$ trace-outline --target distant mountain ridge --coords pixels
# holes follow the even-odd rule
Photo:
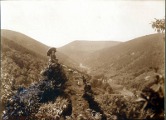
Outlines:
[[[76,49],[80,50],[89,51],[95,52],[94,51],[100,50],[104,48],[106,48],[112,46],[118,45],[118,44],[122,42],[118,41],[102,41],[104,40],[100,41],[96,41],[84,40],[76,40],[72,42],[67,44],[68,45],[65,45],[59,48],[60,49],[64,48],[65,47],[69,49],[69,48],[73,50],[78,50]]]
[[[75,60],[76,60],[81,63],[85,61],[87,58],[88,57],[95,52],[99,50],[103,50],[102,49],[110,47],[115,46],[121,43],[122,42],[114,41],[87,41],[81,40],[77,40],[75,41],[74,41],[64,46],[59,48],[58,50],[74,59]]]

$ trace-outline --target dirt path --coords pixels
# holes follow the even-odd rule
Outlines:
[[[65,89],[68,90],[68,93],[72,102],[72,115],[71,115],[73,120],[78,119],[88,120],[86,119],[95,120],[101,120],[101,119],[105,120],[106,118],[102,117],[104,116],[104,114],[97,102],[93,100],[93,94],[89,96],[86,96],[88,98],[85,98],[85,95],[88,92],[92,90],[87,91],[85,90],[88,85],[87,84],[89,83],[84,84],[83,81],[83,74],[79,73],[76,72],[76,74],[74,73],[68,74],[68,82],[67,80],[68,87]]]

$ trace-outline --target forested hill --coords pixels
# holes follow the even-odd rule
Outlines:
[[[119,71],[130,71],[137,72],[140,68],[144,69],[143,68],[153,67],[152,68],[158,67],[159,68],[163,68],[164,62],[164,41],[162,35],[163,34],[150,34],[152,35],[148,35],[136,38],[126,42],[124,42],[115,46],[103,49],[94,53],[88,61],[86,61],[86,65],[93,69],[91,70],[98,68],[96,71],[98,70],[110,74],[112,69],[114,69],[118,72]]]
[[[20,47],[22,49],[27,49],[25,50],[30,51],[32,52],[38,56],[43,56],[44,59],[48,59],[48,57],[46,55],[47,51],[50,47],[46,45],[41,43],[30,37],[18,32],[10,30],[2,29],[1,32],[2,46],[4,46],[8,41],[8,46],[15,49],[19,50]],[[57,51],[56,56],[57,54],[57,58],[58,58],[60,63],[68,65],[68,66],[77,68],[79,64],[78,65],[77,61],[74,61],[70,56],[66,56],[66,55],[59,51]],[[11,42],[10,44],[9,46],[9,42]],[[18,47],[19,45],[19,48],[17,48]]]
[[[144,79],[148,76],[150,79],[157,71],[157,73],[164,74],[164,61],[165,57],[164,54],[165,48],[164,44],[163,35],[158,33],[159,34],[153,34],[139,37],[126,42],[124,42],[115,46],[103,49],[92,54],[90,59],[85,62],[85,64],[89,69],[92,75],[104,75],[108,79],[116,81],[119,84],[127,86],[129,88],[133,88],[140,89],[149,81]],[[142,84],[142,81],[144,81],[144,84]]]
[[[32,38],[30,38],[30,37],[18,32],[10,30],[2,29],[1,32],[1,37],[2,35],[3,39],[7,39],[16,43],[21,46],[22,46],[27,49],[33,51],[34,51],[38,54],[44,56],[45,56],[47,51],[49,48],[49,46],[47,46],[39,42]]]

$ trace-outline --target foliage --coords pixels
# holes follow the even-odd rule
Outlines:
[[[124,120],[129,119],[144,119],[155,120],[153,119],[163,120],[164,118],[164,80],[163,76],[157,74],[155,82],[150,83],[143,88],[139,96],[141,97],[132,96],[132,97],[119,94],[110,94],[106,93],[102,95],[100,94],[95,96],[95,98],[107,116],[108,119]]]
[[[142,100],[139,101],[144,101],[144,105],[142,109],[146,111],[150,111],[149,116],[146,116],[152,119],[163,119],[164,117],[164,77],[160,75],[156,75],[156,79],[155,83],[149,85],[145,87],[142,91],[141,96]]]
[[[71,103],[70,102],[68,99],[65,99],[61,97],[58,97],[54,103],[51,102],[47,103],[41,105],[36,115],[35,114],[36,118],[36,119],[40,120],[45,118],[50,119],[58,119],[63,115],[65,110],[70,110],[68,109]]]
[[[3,109],[6,102],[16,91],[19,87],[27,87],[32,83],[39,81],[40,76],[40,72],[43,68],[45,65],[44,59],[40,59],[40,56],[38,56],[34,53],[17,44],[6,39],[2,41],[3,43],[2,50],[1,73],[1,80],[2,84],[1,89],[1,93],[2,109]],[[34,57],[36,56],[37,58]]]
[[[38,84],[33,84],[27,88],[21,87],[19,87],[19,88],[15,94],[9,99],[7,101],[5,109],[3,116],[3,120],[14,119],[35,119],[34,113],[35,115],[38,111],[38,110],[42,103],[43,103],[55,100],[57,96],[63,94],[63,89],[60,87],[63,87],[64,81],[66,81],[66,77],[60,72],[62,72],[61,67],[57,66],[57,67],[53,69],[57,69],[53,75],[57,76],[57,73],[59,77],[55,77],[54,79],[48,79],[49,77],[46,79],[39,81]],[[48,71],[46,68],[46,72],[52,71],[53,68],[48,68]],[[56,82],[59,81],[61,81],[61,86],[56,86],[60,84]]]
[[[155,17],[155,21],[152,22],[151,25],[152,23],[152,28],[156,30],[155,31],[159,32],[157,33],[163,32],[161,33],[165,32],[165,19],[156,19]]]
[[[91,81],[91,86],[94,88],[99,88],[105,91],[106,91],[111,94],[112,92],[113,94],[113,90],[109,83],[106,81],[99,80],[93,79]]]

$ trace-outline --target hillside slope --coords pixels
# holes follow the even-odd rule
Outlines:
[[[47,46],[31,38],[30,37],[18,32],[9,30],[2,29],[1,32],[1,36],[9,40],[13,41],[18,44],[30,50],[34,51],[38,54],[43,55],[41,56],[46,56],[46,53],[49,48],[49,46]]]
[[[160,70],[164,73],[164,41],[161,34],[151,34],[153,35],[149,35],[137,38],[124,43],[122,43],[114,47],[107,48],[102,50],[98,51],[92,55],[90,60],[86,61],[86,65],[88,65],[91,69],[91,74],[95,75],[98,74],[103,74],[109,78],[120,79],[128,79],[126,80],[134,79],[143,74],[144,72],[147,76],[148,75],[147,73],[151,71]]]
[[[63,53],[69,56],[75,60],[81,63],[82,63],[88,59],[88,57],[96,51],[106,48],[118,45],[121,42],[113,41],[86,41],[76,40],[78,41],[74,41],[64,46],[59,48],[58,50]]]
[[[50,47],[39,42],[21,33],[9,30],[2,29],[1,32],[1,37],[3,42],[3,40],[7,40],[15,43],[27,49],[28,50],[32,51],[38,55],[43,56],[43,58],[47,59],[48,57],[46,55],[47,51]],[[62,53],[58,51],[57,54],[56,52],[57,58],[58,58],[60,63],[67,64],[67,65],[72,67],[76,67],[78,66],[77,62],[73,60],[68,56],[67,56]],[[4,45],[2,41],[2,47]],[[51,47],[53,47],[52,45]]]

